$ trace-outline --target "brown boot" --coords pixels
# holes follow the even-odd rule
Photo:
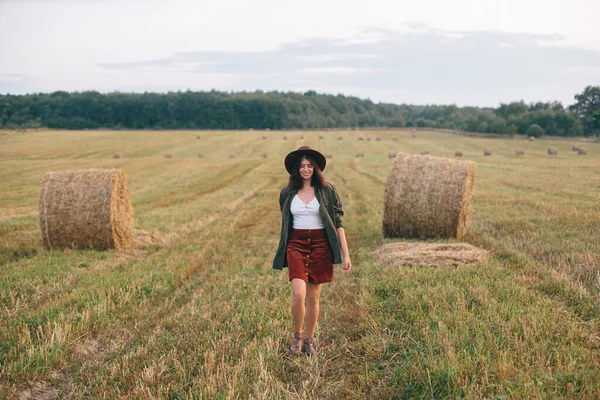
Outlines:
[[[302,351],[304,353],[308,356],[316,356],[317,352],[313,345],[313,341],[312,338],[305,338],[304,341]]]
[[[301,350],[301,347],[302,337],[300,333],[294,333],[294,337],[292,343],[290,347],[290,352],[295,355],[300,354]]]

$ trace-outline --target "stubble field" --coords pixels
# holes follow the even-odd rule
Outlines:
[[[238,131],[45,131],[28,133],[10,132],[0,135],[0,398],[208,398],[356,399],[371,398],[598,398],[600,394],[600,144],[585,143],[588,154],[582,157],[571,151],[571,141],[471,138],[436,132],[389,131],[281,132]],[[491,260],[481,265],[453,268],[379,267],[370,253],[379,245],[393,241],[381,236],[383,193],[392,162],[388,150],[418,153],[426,148],[433,155],[453,157],[455,148],[477,163],[470,228],[466,241],[491,251]],[[321,354],[315,360],[286,354],[291,337],[290,289],[286,273],[270,269],[280,232],[279,190],[288,182],[282,158],[303,143],[333,156],[324,174],[336,186],[345,208],[344,224],[354,267],[348,274],[336,266],[334,282],[323,289],[316,345]],[[43,175],[49,171],[91,168],[120,168],[128,175],[135,215],[135,228],[153,233],[161,242],[118,251],[42,250],[38,218],[38,196]],[[558,157],[547,156],[547,147],[557,147]],[[483,148],[491,148],[493,156],[483,157]],[[524,157],[515,156],[517,146],[525,150]],[[353,157],[360,150],[365,158]]]

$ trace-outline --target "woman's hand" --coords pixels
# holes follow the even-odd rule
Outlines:
[[[348,271],[350,271],[352,266],[351,261],[349,255],[348,257],[344,257],[344,259],[342,265],[342,269],[347,272]]]

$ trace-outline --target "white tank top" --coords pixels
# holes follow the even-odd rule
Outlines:
[[[316,197],[308,204],[303,203],[301,199],[295,194],[290,206],[290,210],[293,216],[293,229],[320,229],[324,228],[323,222],[319,213],[319,207],[320,205]]]

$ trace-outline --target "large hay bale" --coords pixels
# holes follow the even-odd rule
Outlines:
[[[431,153],[427,150],[424,150],[419,154],[424,155],[428,155]]]
[[[200,134],[199,136],[198,134],[196,137],[197,140],[200,140],[201,138]]]
[[[529,139],[530,142],[534,142],[536,139],[536,137],[532,136],[530,136]]]
[[[457,267],[462,265],[479,264],[485,262],[489,255],[488,251],[481,249],[466,243],[439,243],[399,242],[385,244],[378,247],[372,253],[379,265],[387,267],[402,266],[420,266],[443,267]]]
[[[357,152],[355,155],[356,158],[359,158],[364,157],[364,153],[362,152]]]
[[[455,153],[455,157],[463,157],[463,152],[460,150],[456,150]]]
[[[321,134],[319,137],[320,140],[323,140],[324,138],[323,134],[322,136]]]
[[[264,158],[268,158],[268,154],[264,152],[262,154],[261,152],[261,157]]]
[[[468,216],[471,208],[471,199],[475,168],[475,164],[470,161],[458,161],[439,157],[411,155],[404,153],[398,153],[387,181],[384,198],[383,233],[385,237],[431,238],[436,237],[462,237],[467,231]]]
[[[133,210],[126,176],[121,170],[111,170],[92,169],[76,171],[48,172],[44,177],[39,198],[39,216],[44,248],[66,247],[75,248],[91,248],[100,250],[124,248],[131,244],[133,229]]]
[[[389,151],[388,154],[388,158],[395,158],[397,156],[397,152],[393,151]]]
[[[578,152],[579,148],[578,146],[574,145],[572,147],[572,151]]]
[[[491,156],[492,154],[491,150],[487,149],[484,149],[484,156]]]
[[[587,153],[587,152],[586,148],[580,147],[579,146],[577,151],[579,156],[580,155],[586,155]]]
[[[548,155],[557,155],[557,149],[553,147],[549,147],[547,151]]]
[[[164,157],[168,159],[171,159],[172,157],[173,156],[169,153],[165,153],[167,154],[164,154]]]
[[[329,159],[333,158],[333,154],[331,153],[327,153],[326,152],[325,157]]]
[[[517,156],[521,156],[524,155],[524,150],[521,148],[517,148],[516,151],[515,150]]]
[[[112,158],[115,159],[121,159],[122,157],[123,156],[119,153],[115,153]]]

